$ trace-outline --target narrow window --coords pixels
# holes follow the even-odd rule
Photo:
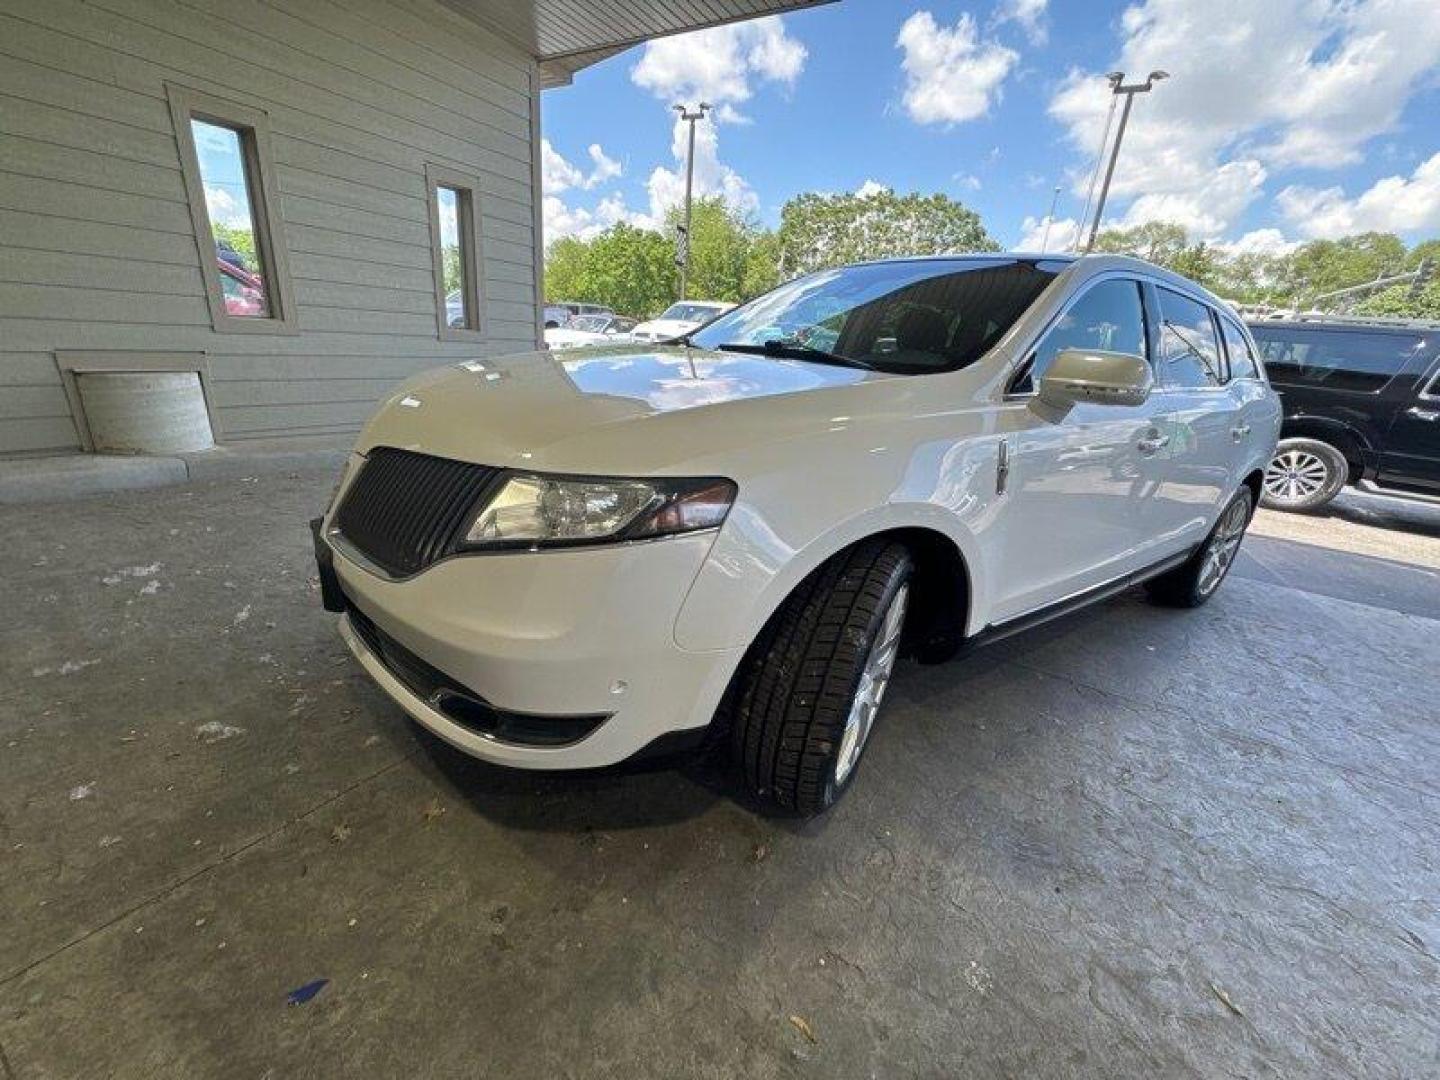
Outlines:
[[[480,329],[479,251],[474,179],[434,166],[426,168],[440,338],[468,338]]]
[[[288,278],[287,259],[275,211],[266,118],[262,111],[205,96],[172,84],[168,90],[213,328],[223,332],[294,332],[294,302]]]

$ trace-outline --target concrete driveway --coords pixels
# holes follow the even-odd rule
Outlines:
[[[1323,519],[1260,515],[1234,576],[1207,609],[1186,613],[1150,608],[1137,593],[947,667],[903,669],[857,786],[833,814],[809,825],[757,815],[709,764],[566,778],[508,773],[473,763],[420,733],[358,673],[313,591],[305,521],[328,493],[331,477],[301,473],[0,511],[5,547],[0,670],[0,1077],[418,1076],[573,1077],[1424,1076],[1440,1067],[1440,512],[1352,498]],[[328,979],[304,1004],[289,996]]]

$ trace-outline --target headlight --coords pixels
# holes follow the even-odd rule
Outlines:
[[[523,474],[511,475],[483,506],[465,535],[464,546],[473,549],[577,545],[649,538],[720,526],[737,494],[734,482],[722,479],[569,479]]]

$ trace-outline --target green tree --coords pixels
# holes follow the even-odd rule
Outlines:
[[[941,193],[927,196],[914,193],[902,196],[888,190],[868,195],[851,193],[834,195],[807,193],[792,198],[783,206],[778,239],[778,277],[784,278],[854,262],[899,256],[999,250],[999,246],[987,232],[976,213]]]
[[[751,218],[728,205],[719,197],[697,199],[692,206],[691,237],[691,255],[687,291],[690,298],[739,302],[759,292],[746,283],[752,271],[752,257],[763,233]],[[683,207],[677,206],[667,214],[666,236],[675,237],[677,227],[683,220]]]
[[[674,244],[653,230],[638,229],[622,221],[589,241],[570,236],[556,241],[549,248],[545,271],[547,298],[605,304],[618,312],[642,318],[657,314],[675,298]]]
[[[1206,286],[1216,279],[1219,260],[1215,251],[1202,241],[1192,244],[1184,228],[1174,222],[1150,222],[1128,229],[1107,229],[1096,237],[1095,251],[1129,254],[1170,270]]]
[[[1406,247],[1395,234],[1370,232],[1345,237],[1337,240],[1316,240],[1303,245],[1287,257],[1284,273],[1290,297],[1300,303],[1315,296],[1367,282],[1386,275],[1403,271],[1406,259]]]

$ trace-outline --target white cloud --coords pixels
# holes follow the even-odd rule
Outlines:
[[[222,186],[206,184],[204,188],[207,211],[211,221],[230,228],[250,229],[251,223],[248,202],[243,198],[238,198]]]
[[[695,198],[719,196],[730,206],[743,211],[755,211],[759,205],[758,197],[747,181],[738,173],[719,159],[719,133],[717,124],[702,121],[695,127],[695,153],[693,185]],[[672,153],[676,168],[657,166],[648,178],[649,213],[636,223],[646,227],[660,228],[667,210],[682,203],[684,195],[688,124],[677,118],[672,131]]]
[[[1394,127],[1408,98],[1432,72],[1440,46],[1440,5],[1433,0],[1274,0],[1140,0],[1121,16],[1123,44],[1112,67],[1135,79],[1156,68],[1168,69],[1173,78],[1136,99],[1112,193],[1123,208],[1128,197],[1141,196],[1122,216],[1127,225],[1169,216],[1206,238],[1224,234],[1261,193],[1268,172],[1293,166],[1334,167],[1356,161],[1366,141]],[[1067,127],[1072,144],[1088,163],[1076,173],[1076,188],[1083,189],[1111,98],[1099,73],[1075,71],[1066,78],[1051,103],[1050,112]]]
[[[1048,38],[1048,26],[1045,18],[1048,0],[1002,0],[994,14],[992,23],[998,25],[1008,22],[1013,22],[1019,25],[1033,45],[1043,46]]]
[[[1281,230],[1274,228],[1261,228],[1246,233],[1233,242],[1218,242],[1213,246],[1221,253],[1228,256],[1257,255],[1270,256],[1280,256],[1288,254],[1299,246],[1299,242],[1286,237]]]
[[[1320,189],[1295,185],[1287,187],[1278,194],[1276,202],[1282,214],[1302,236],[1314,238],[1333,238],[1357,232],[1376,231],[1410,233],[1440,229],[1440,151],[1417,167],[1409,177],[1394,175],[1381,179],[1352,200],[1337,186]]]
[[[952,178],[963,188],[973,191],[977,191],[981,189],[983,185],[979,177],[973,174],[957,174]]]
[[[1079,229],[1079,223],[1073,218],[1056,219],[1047,231],[1048,218],[1037,219],[1028,215],[1022,223],[1022,236],[1011,250],[1027,252],[1047,252],[1051,253],[1068,252],[1075,242]]]
[[[952,29],[939,26],[929,11],[921,10],[910,16],[902,26],[895,45],[903,51],[902,68],[907,76],[903,102],[909,116],[918,123],[958,123],[982,117],[999,96],[1001,84],[1019,57],[1015,51],[992,41],[981,41],[972,15],[963,12]]]
[[[893,190],[888,186],[872,179],[867,179],[855,190],[855,195],[861,198],[867,198],[887,193]]]
[[[735,106],[748,100],[753,94],[752,82],[767,81],[792,86],[802,72],[809,52],[801,42],[789,36],[781,17],[773,16],[652,40],[631,72],[632,81],[667,103],[697,104],[702,100],[718,107],[723,121],[733,122],[744,118]]]
[[[593,166],[589,173],[574,165],[555,150],[549,140],[542,138],[541,146],[542,160],[542,186],[545,193],[556,194],[572,189],[590,190],[623,174],[621,164],[606,155],[599,144],[591,144],[587,151]]]

